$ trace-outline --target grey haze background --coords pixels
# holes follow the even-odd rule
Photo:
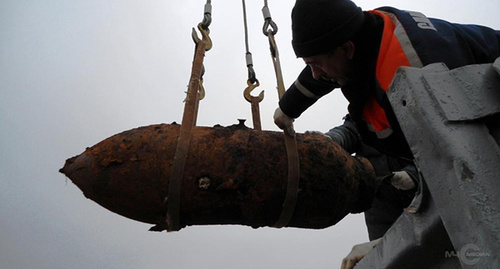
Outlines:
[[[181,120],[184,94],[189,77],[194,48],[190,35],[192,29],[202,18],[204,0],[163,1],[70,0],[1,0],[0,8],[0,268],[41,268],[45,269],[64,268],[145,268],[337,268],[353,244],[368,240],[362,214],[349,216],[335,226],[324,230],[276,229],[268,228],[254,229],[238,226],[190,227],[172,234],[147,232],[149,225],[132,221],[110,212],[84,197],[79,189],[58,172],[66,159],[82,152],[85,148],[119,132],[140,126]],[[242,98],[247,76],[244,58],[244,44],[241,2],[233,0],[213,1],[213,22],[210,33],[215,47],[206,54],[205,86],[207,94],[200,107],[199,124],[205,126],[235,124],[238,118],[246,118],[251,127],[250,105]],[[390,5],[461,23],[477,23],[500,29],[500,2],[488,0],[464,1],[378,1],[358,0],[357,4],[366,9]],[[274,75],[266,38],[261,34],[263,1],[248,1],[250,44],[257,76],[267,96],[260,106],[264,129],[277,130],[272,121],[272,114],[277,105]],[[294,1],[270,0],[272,16],[280,28],[277,37],[286,84],[290,85],[303,67],[303,62],[295,57],[291,49],[290,14]],[[338,90],[321,100],[296,121],[297,131],[315,130],[326,131],[339,123],[346,112],[346,103]]]

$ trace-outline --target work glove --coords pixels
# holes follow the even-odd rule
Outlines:
[[[391,179],[391,184],[396,188],[400,190],[410,190],[416,187],[415,183],[408,173],[405,171],[398,171],[393,173],[393,175]]]
[[[360,244],[353,246],[353,247],[350,253],[344,258],[342,262],[341,269],[351,269],[363,258],[378,244],[379,244],[382,238],[380,238],[369,242]]]
[[[307,135],[316,135],[320,136],[318,135],[324,136],[332,140],[332,138],[324,133],[319,131],[305,131],[306,132],[303,134]]]
[[[291,136],[295,136],[295,131],[293,125],[293,123],[294,119],[285,114],[279,107],[275,110],[274,117],[274,121],[277,126],[281,129],[285,131],[285,133]]]

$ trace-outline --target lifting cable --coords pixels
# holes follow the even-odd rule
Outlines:
[[[275,69],[279,99],[281,99],[285,92],[284,84],[283,79],[279,57],[278,49],[277,44],[274,37],[278,32],[278,28],[275,22],[272,20],[267,0],[265,0],[264,6],[262,10],[265,22],[263,28],[263,34],[268,37],[269,41],[272,60]]]
[[[259,103],[263,100],[264,96],[264,90],[257,96],[252,96],[250,93],[257,87],[261,85],[256,77],[256,73],[253,67],[253,61],[249,46],[247,14],[246,9],[246,5],[245,0],[242,0],[243,16],[244,24],[245,46],[246,51],[245,56],[246,60],[246,64],[248,71],[248,75],[247,86],[244,91],[244,97],[247,101],[251,103],[252,116],[253,124],[255,130],[262,130],[260,116],[260,112]]]
[[[192,37],[196,45],[190,80],[186,97],[184,111],[173,164],[169,182],[168,195],[166,199],[167,205],[167,212],[166,227],[167,231],[177,231],[181,229],[179,220],[180,210],[180,205],[182,182],[187,157],[193,128],[196,124],[199,100],[203,98],[204,92],[202,81],[202,77],[204,72],[203,61],[205,52],[211,49],[212,43],[209,34],[209,27],[212,21],[211,10],[211,0],[207,0],[204,11],[204,17],[197,27],[203,36],[201,40],[193,27]]]
[[[248,70],[248,79],[249,79],[251,83],[253,83],[257,82],[256,76],[255,72],[253,68],[253,62],[252,55],[250,51],[249,44],[248,24],[247,19],[246,4],[246,0],[242,0],[243,15],[244,27],[245,44],[246,54],[246,63]]]

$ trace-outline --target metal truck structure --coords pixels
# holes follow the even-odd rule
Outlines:
[[[399,69],[388,93],[389,99],[403,130],[414,155],[416,164],[421,174],[419,190],[411,206],[394,224],[375,248],[357,264],[356,269],[375,268],[500,268],[500,87],[500,57],[492,64],[472,65],[450,70],[443,64],[432,64],[421,69],[405,67]]]

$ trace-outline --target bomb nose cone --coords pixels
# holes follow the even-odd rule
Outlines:
[[[62,167],[59,171],[69,178],[76,185],[83,191],[85,195],[89,194],[92,190],[92,180],[94,177],[90,168],[93,166],[93,159],[85,152],[67,160],[63,168]]]
[[[159,146],[155,149],[155,144],[154,134],[158,134],[159,129],[151,128],[138,128],[110,137],[87,149],[79,155],[68,159],[60,172],[64,174],[82,191],[85,196],[111,211],[121,215],[138,221],[155,224],[161,221],[165,213],[165,200],[168,182],[163,175],[164,169],[157,164],[164,156],[168,156],[170,151]]]

